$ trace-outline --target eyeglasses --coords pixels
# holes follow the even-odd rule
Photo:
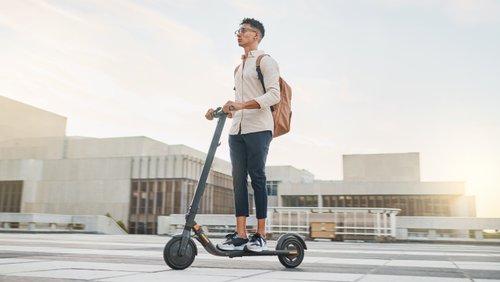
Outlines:
[[[246,28],[240,28],[233,33],[236,35],[237,35],[245,33],[249,31],[257,32],[257,30]]]

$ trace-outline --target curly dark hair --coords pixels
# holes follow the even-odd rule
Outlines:
[[[265,29],[262,23],[259,21],[253,18],[244,18],[240,24],[240,25],[244,24],[248,24],[259,31],[261,35],[261,39],[264,37],[265,33]]]

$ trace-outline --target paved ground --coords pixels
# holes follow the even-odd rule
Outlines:
[[[389,281],[394,282],[417,281],[433,282],[462,281],[478,281],[485,282],[500,281],[500,246],[390,243],[307,242],[308,248],[304,262],[296,269],[286,269],[281,265],[276,257],[249,257],[232,259],[211,256],[199,245],[199,254],[190,268],[180,271],[171,270],[163,263],[162,250],[169,237],[128,235],[25,234],[0,233],[0,282],[25,281],[51,282],[60,281],[139,281],[143,282],[154,281],[221,281],[297,281]],[[270,241],[270,247],[277,242]]]

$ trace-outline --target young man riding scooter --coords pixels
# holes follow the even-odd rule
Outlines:
[[[228,101],[222,109],[233,119],[229,134],[230,158],[231,156],[236,223],[236,232],[226,235],[226,240],[216,245],[221,250],[245,250],[256,252],[267,250],[265,225],[267,214],[267,199],[265,165],[271,140],[273,135],[274,124],[270,106],[277,104],[280,100],[279,69],[277,62],[269,56],[265,56],[261,59],[260,66],[264,79],[263,85],[256,74],[256,59],[265,52],[257,48],[266,33],[262,23],[252,18],[244,18],[240,24],[239,28],[236,33],[238,45],[244,49],[241,64],[237,67],[234,78],[235,92],[235,101]],[[254,194],[257,222],[257,232],[248,236],[246,226],[246,219],[249,215],[249,203],[247,178],[249,174]],[[209,109],[205,116],[209,120],[213,119],[213,109]]]

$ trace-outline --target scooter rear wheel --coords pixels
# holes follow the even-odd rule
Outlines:
[[[182,237],[174,237],[165,245],[163,254],[164,260],[168,266],[174,269],[178,270],[182,270],[190,266],[193,262],[197,253],[197,249],[195,244],[192,239],[189,239],[188,246],[187,244],[186,253],[182,256],[177,255],[181,244]]]
[[[288,255],[279,255],[278,258],[282,265],[288,268],[294,268],[300,265],[304,258],[304,250],[303,246],[299,240],[295,237],[289,237],[284,240],[278,245],[277,245],[276,249],[283,250],[296,251],[296,254]]]

